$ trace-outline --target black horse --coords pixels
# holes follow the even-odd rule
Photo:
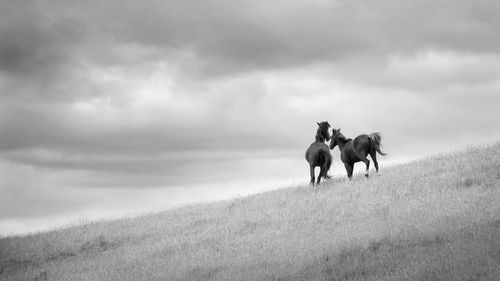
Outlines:
[[[316,183],[319,184],[322,177],[326,179],[330,178],[327,174],[330,168],[332,162],[332,158],[328,147],[323,141],[330,141],[330,136],[329,132],[330,124],[327,122],[320,122],[322,123],[317,123],[319,127],[317,131],[315,138],[315,142],[311,144],[307,150],[306,149],[305,157],[309,164],[310,168],[310,175],[311,179],[310,184],[314,186],[315,178],[315,167],[320,166],[320,171]]]
[[[367,158],[368,153],[373,160],[377,173],[379,168],[376,156],[377,152],[382,155],[387,155],[380,150],[381,144],[381,137],[380,133],[364,134],[357,136],[354,140],[346,138],[340,131],[340,129],[337,130],[333,129],[333,134],[331,138],[330,149],[334,149],[337,144],[341,153],[341,159],[345,166],[349,180],[352,180],[352,178],[354,163],[362,161],[366,164],[366,169],[365,176],[368,177],[370,162]]]

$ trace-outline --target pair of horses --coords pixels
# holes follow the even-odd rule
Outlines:
[[[387,155],[381,151],[381,137],[380,133],[364,134],[358,136],[354,139],[346,138],[340,131],[332,128],[332,135],[330,136],[329,132],[330,124],[327,121],[319,123],[314,143],[312,143],[306,151],[305,157],[308,162],[310,167],[311,185],[315,184],[315,167],[320,167],[320,172],[317,179],[316,184],[320,184],[321,178],[327,179],[331,178],[327,174],[332,162],[332,158],[329,150],[331,150],[338,146],[341,153],[341,159],[345,166],[348,178],[352,180],[353,169],[356,162],[364,162],[366,166],[365,176],[368,177],[370,162],[367,158],[369,154],[374,163],[377,173],[379,169],[376,154]],[[325,141],[330,141],[329,148],[325,143]]]

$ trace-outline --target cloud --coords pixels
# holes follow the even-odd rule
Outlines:
[[[494,12],[499,6],[490,1],[478,2],[421,1],[417,3],[410,1],[364,1],[355,3],[346,1],[315,1],[311,2],[293,1],[276,2],[272,4],[262,1],[241,1],[230,4],[219,1],[207,1],[202,4],[192,1],[186,1],[181,4],[170,2],[152,2],[148,5],[140,7],[150,20],[145,22],[135,11],[139,8],[133,3],[123,4],[120,15],[109,28],[109,32],[121,34],[123,41],[141,42],[169,52],[182,50],[190,55],[187,60],[191,62],[196,61],[194,66],[189,63],[180,66],[191,75],[199,71],[204,75],[224,74],[231,75],[237,72],[267,69],[279,69],[325,61],[334,62],[359,59],[359,57],[382,58],[395,53],[410,55],[423,49],[438,50],[455,50],[465,53],[496,53],[499,48],[499,39],[495,32],[498,20]],[[106,5],[96,19],[107,19],[105,15],[116,9],[116,5]]]
[[[276,71],[319,64],[328,64],[339,73],[352,71],[352,66],[377,70],[381,67],[393,68],[397,63],[428,53],[453,53],[458,56],[467,55],[488,56],[498,54],[500,39],[496,34],[498,5],[491,1],[461,2],[437,1],[364,1],[359,2],[341,1],[279,1],[272,4],[264,1],[240,1],[233,3],[222,1],[150,1],[146,3],[106,0],[99,3],[48,1],[35,2],[31,5],[6,2],[2,4],[2,28],[0,32],[0,63],[2,86],[2,95],[19,96],[73,101],[93,97],[99,98],[124,89],[119,86],[124,80],[106,80],[116,74],[128,73],[130,77],[145,76],[167,66],[169,70],[165,77],[188,85],[201,78],[231,77],[253,71]],[[363,69],[357,69],[353,75],[363,78]]]
[[[109,0],[98,3],[86,3],[82,1],[47,3],[22,7],[12,4],[4,4],[6,26],[1,36],[6,39],[2,51],[3,65],[10,69],[40,67],[49,64],[61,66],[71,62],[75,68],[81,68],[83,63],[120,66],[127,63],[150,62],[161,60],[174,64],[187,75],[232,75],[236,73],[255,70],[288,68],[317,62],[355,60],[365,57],[382,60],[390,54],[410,55],[421,50],[454,50],[464,53],[498,53],[500,40],[496,34],[498,4],[492,1],[461,2],[437,1],[398,1],[363,1],[354,3],[349,1],[279,1],[272,4],[265,1],[241,1],[230,3],[223,1],[149,1],[145,3]]]

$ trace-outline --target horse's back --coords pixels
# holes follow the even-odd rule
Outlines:
[[[369,141],[369,135],[365,134],[360,134],[362,135],[358,135],[353,141],[355,146],[360,145],[358,144],[362,144],[368,141]]]
[[[324,154],[325,151],[330,158],[331,158],[331,156],[329,152],[329,148],[325,143],[319,142],[315,142],[310,145],[308,149],[306,150],[305,157],[308,162],[313,165],[319,165],[320,154]]]
[[[308,149],[310,151],[318,151],[323,150],[329,152],[329,146],[322,142],[313,142]]]

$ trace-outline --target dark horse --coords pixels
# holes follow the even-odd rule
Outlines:
[[[315,167],[320,166],[320,171],[316,183],[319,184],[322,177],[326,179],[330,178],[327,174],[330,168],[332,162],[332,158],[328,146],[324,142],[330,140],[330,136],[329,132],[330,124],[327,122],[320,122],[322,123],[317,123],[319,127],[316,134],[315,138],[315,142],[311,144],[307,150],[306,149],[305,157],[309,164],[310,168],[310,175],[311,179],[310,184],[314,186],[315,178]]]
[[[381,144],[381,137],[380,133],[364,134],[357,136],[354,140],[346,138],[340,131],[340,129],[337,130],[333,129],[333,134],[331,138],[330,149],[333,149],[337,144],[341,153],[341,159],[345,166],[349,180],[352,180],[353,169],[356,162],[364,162],[366,165],[366,169],[365,176],[368,177],[370,162],[367,158],[368,153],[373,160],[377,173],[379,168],[376,156],[377,152],[382,155],[387,155],[380,150]]]

